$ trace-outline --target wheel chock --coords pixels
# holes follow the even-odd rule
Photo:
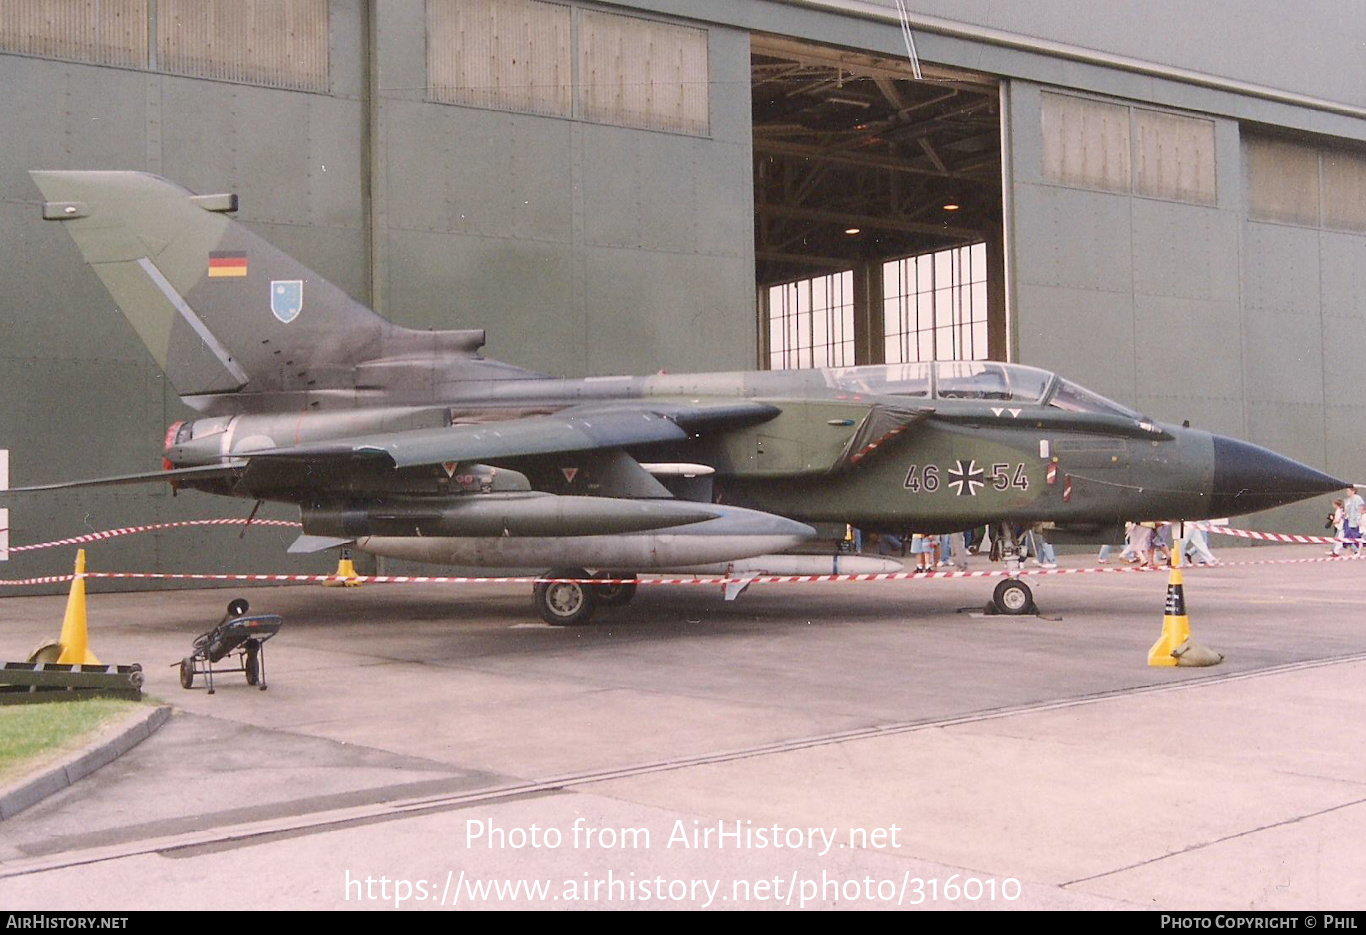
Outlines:
[[[1162,634],[1149,650],[1148,663],[1149,667],[1204,666],[1217,664],[1223,660],[1223,656],[1191,641],[1190,626],[1184,599],[1183,578],[1179,565],[1172,565],[1169,575]]]
[[[363,582],[359,580],[359,575],[354,566],[350,550],[344,547],[341,551],[338,566],[333,579],[323,581],[322,585],[326,587],[360,587]]]
[[[56,663],[61,654],[62,649],[60,640],[54,639],[47,639],[40,644],[28,655],[27,663]]]
[[[59,640],[61,652],[56,662],[60,664],[81,665],[101,665],[88,646],[85,576],[85,552],[82,548],[77,553],[74,569],[74,574]]]
[[[1183,667],[1197,667],[1217,665],[1225,659],[1224,655],[1192,641],[1188,640],[1180,646],[1173,650],[1172,654],[1177,660],[1176,665]]]

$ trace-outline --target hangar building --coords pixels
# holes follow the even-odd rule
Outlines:
[[[1050,368],[1150,415],[1253,440],[1340,476],[1366,477],[1366,67],[1366,20],[1335,0],[1249,5],[1228,0],[1157,0],[1141,5],[973,0],[243,0],[8,0],[0,6],[0,434],[14,484],[148,470],[157,466],[164,429],[185,411],[60,226],[42,222],[28,168],[120,168],[156,172],[199,192],[238,192],[244,222],[386,316],[409,327],[488,329],[488,356],[561,376],[993,357]],[[35,542],[109,526],[244,513],[243,504],[142,488],[109,488],[31,502],[11,515],[13,542]],[[285,560],[286,533],[177,532],[126,540],[123,567],[256,570],[322,566]],[[1311,503],[1254,519],[1268,528],[1316,530],[1327,504]],[[28,574],[69,570],[69,553],[25,557]]]

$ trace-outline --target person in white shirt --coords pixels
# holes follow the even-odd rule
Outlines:
[[[1207,534],[1205,528],[1197,523],[1188,523],[1184,526],[1186,537],[1184,551],[1186,560],[1203,565],[1217,565],[1220,563],[1209,548]]]
[[[1346,487],[1347,496],[1343,502],[1345,516],[1344,531],[1344,538],[1351,540],[1359,540],[1363,508],[1366,504],[1358,493],[1355,486]],[[1360,553],[1360,544],[1353,544],[1353,553]]]

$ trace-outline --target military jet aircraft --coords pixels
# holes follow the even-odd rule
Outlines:
[[[44,196],[43,217],[63,224],[195,417],[168,427],[162,471],[76,483],[168,482],[179,488],[299,506],[304,533],[290,551],[314,551],[348,545],[376,555],[463,566],[549,569],[534,591],[538,612],[552,624],[584,623],[598,606],[629,601],[634,584],[593,584],[593,576],[629,583],[641,571],[731,569],[800,573],[829,559],[787,553],[816,535],[811,522],[851,523],[871,531],[950,532],[989,522],[1044,522],[1101,535],[1126,519],[1153,517],[1200,519],[1263,509],[1342,488],[1344,482],[1257,446],[1201,431],[1159,423],[1045,370],[992,362],[937,362],[781,372],[710,373],[556,379],[481,357],[483,330],[417,331],[394,325],[227,216],[237,208],[235,195],[196,195],[162,178],[137,172],[38,171],[31,174]],[[1012,578],[997,588],[997,604],[1017,612],[1030,604],[1027,587]]]

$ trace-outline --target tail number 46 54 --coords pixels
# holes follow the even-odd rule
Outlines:
[[[991,483],[993,490],[1004,491],[1013,488],[1024,491],[1029,490],[1030,482],[1023,462],[1014,463],[993,463],[987,478]],[[941,486],[940,471],[937,465],[930,464],[924,466],[910,465],[903,485],[905,489],[914,493],[935,493]]]

